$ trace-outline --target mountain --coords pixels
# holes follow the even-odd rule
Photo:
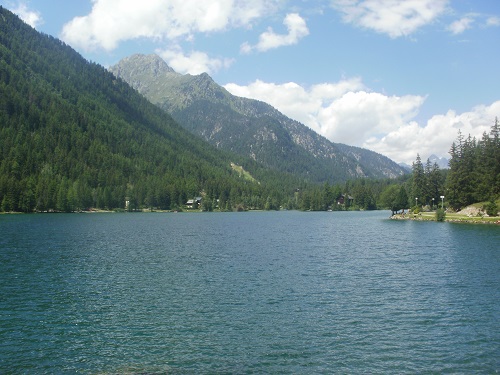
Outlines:
[[[433,154],[427,159],[430,161],[431,165],[437,164],[440,169],[449,169],[449,160],[443,157],[442,159],[434,154]],[[412,165],[411,165],[404,163],[399,163],[400,166],[408,170],[408,173],[411,173],[412,169]]]
[[[449,167],[449,160],[446,158],[441,158],[437,156],[434,154],[432,154],[429,158],[429,160],[431,163],[432,164],[436,163],[441,169],[448,169]]]
[[[202,194],[206,203],[213,202],[230,207],[240,203],[247,206],[262,207],[271,196],[278,201],[297,188],[297,180],[291,176],[268,171],[252,160],[218,150],[177,124],[171,116],[147,100],[135,90],[101,66],[87,61],[70,47],[56,38],[38,33],[12,13],[0,6],[0,211],[74,211],[92,207],[109,208],[137,207],[157,207],[165,209],[180,207],[190,198]]]
[[[400,163],[398,163],[400,167],[404,168],[409,173],[413,172],[412,171],[412,166],[406,163],[402,162]]]
[[[141,55],[137,54],[124,59],[109,69],[117,77],[123,79],[152,102],[172,115],[180,124],[193,133],[202,137],[217,147],[247,156],[275,170],[296,174],[315,182],[340,182],[359,177],[392,178],[406,174],[405,170],[385,156],[365,149],[334,143],[319,135],[306,126],[287,117],[268,104],[260,101],[235,96],[214,82],[208,74],[192,75],[182,75],[174,71],[158,55]]]

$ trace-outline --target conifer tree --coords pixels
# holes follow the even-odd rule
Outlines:
[[[412,165],[412,170],[413,174],[412,179],[412,194],[413,198],[417,204],[425,204],[425,190],[426,182],[425,171],[419,154],[417,154],[416,161]]]
[[[495,123],[492,127],[489,135],[485,133],[479,142],[469,135],[465,140],[460,131],[457,138],[457,142],[452,144],[450,151],[451,158],[449,163],[450,169],[446,181],[446,197],[452,207],[456,209],[462,208],[475,202],[490,200],[494,201],[500,195],[500,140],[499,142],[500,129],[497,118]]]
[[[440,194],[443,184],[442,177],[440,169],[437,163],[434,163],[428,177],[430,194],[430,202],[433,206],[437,203],[439,198],[443,194]]]

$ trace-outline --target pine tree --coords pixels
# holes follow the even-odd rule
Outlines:
[[[424,174],[424,183],[423,188],[422,199],[421,203],[430,206],[432,203],[432,196],[433,198],[431,180],[432,168],[432,164],[429,158],[428,158],[425,165]]]
[[[437,163],[434,163],[428,177],[430,194],[430,202],[434,207],[437,203],[439,198],[442,194],[439,192],[443,190],[443,185],[444,185],[440,169]]]
[[[456,143],[454,141],[451,147],[449,153],[451,157],[449,161],[449,170],[446,181],[446,192],[445,196],[448,201],[452,206],[456,206],[458,201],[459,191],[459,165],[460,159],[459,154],[459,150]]]
[[[417,205],[425,203],[425,199],[426,197],[425,193],[426,187],[426,182],[425,171],[419,154],[417,154],[416,161],[412,165],[412,173],[413,171],[412,180],[412,195]]]
[[[487,159],[486,164],[489,168],[489,183],[491,188],[490,193],[491,198],[498,197],[500,194],[500,124],[498,118],[495,118],[495,122],[491,129],[489,138],[485,148],[485,152]]]
[[[453,142],[450,152],[451,158],[449,163],[450,169],[446,179],[447,199],[453,208],[458,209],[479,201],[492,200],[496,199],[500,192],[500,127],[497,119],[492,127],[489,135],[485,133],[479,142],[469,135],[465,140],[460,131],[458,135],[457,143]]]

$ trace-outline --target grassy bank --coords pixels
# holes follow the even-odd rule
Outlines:
[[[485,216],[476,216],[465,214],[460,212],[456,213],[447,213],[444,221],[449,222],[464,223],[487,224],[495,224],[500,225],[500,216],[491,217]],[[418,214],[409,213],[392,215],[391,219],[408,220],[432,221],[436,221],[436,212],[422,212]]]

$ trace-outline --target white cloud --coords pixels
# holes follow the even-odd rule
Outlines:
[[[463,33],[466,30],[471,28],[473,21],[474,23],[474,18],[471,16],[466,16],[456,21],[449,25],[447,29],[453,34],[456,35]]]
[[[407,36],[415,32],[419,28],[432,22],[438,17],[446,11],[449,0],[408,0],[404,1],[398,0],[332,0],[332,6],[343,14],[343,21],[365,28],[371,29],[388,35],[392,38],[403,36]]]
[[[171,67],[177,72],[183,74],[189,74],[196,75],[205,72],[210,74],[216,72],[220,69],[229,67],[233,61],[232,59],[220,59],[210,58],[206,53],[198,51],[192,51],[189,55],[185,55],[183,51],[178,47],[176,47],[166,50],[157,50],[156,53],[164,59],[168,64]]]
[[[12,8],[12,12],[16,14],[26,23],[32,27],[35,28],[44,22],[43,21],[43,20],[40,13],[36,11],[30,10],[25,3],[19,2],[17,7],[13,9]]]
[[[500,17],[492,16],[488,18],[486,23],[488,27],[489,26],[500,26]]]
[[[192,38],[193,34],[198,33],[218,32],[230,27],[250,26],[252,21],[263,15],[280,0],[254,0],[250,1],[222,0],[201,1],[195,0],[151,0],[140,2],[133,0],[93,0],[93,5],[91,13],[82,17],[77,17],[64,25],[61,38],[72,46],[89,51],[99,49],[110,51],[116,48],[120,42],[138,38],[172,39],[181,38]]]
[[[396,128],[405,124],[415,116],[426,97],[408,95],[400,97],[396,96],[389,96],[379,93],[359,91],[347,93],[321,110],[318,117],[321,124],[321,133],[327,138],[351,145],[363,146],[367,139],[378,138]]]
[[[255,49],[256,50],[262,52],[283,46],[297,44],[300,39],[310,34],[305,21],[298,13],[291,13],[286,15],[286,16],[283,22],[289,32],[286,34],[276,34],[271,27],[268,30],[260,35],[258,43],[254,46],[252,46],[246,42],[242,44],[240,51],[243,53],[248,53]]]
[[[432,153],[442,157],[450,158],[448,152],[452,144],[457,138],[459,129],[466,138],[469,134],[479,140],[484,132],[489,133],[496,117],[500,111],[500,100],[488,105],[481,105],[474,107],[471,111],[458,114],[452,110],[443,115],[436,115],[429,119],[425,125],[420,126],[415,122],[409,122],[400,126],[389,132],[384,137],[369,139],[364,143],[364,147],[377,151],[397,161],[403,161],[409,164],[415,160],[417,152],[424,158],[428,158]]]
[[[391,96],[369,91],[358,77],[334,83],[324,83],[305,88],[293,82],[278,84],[256,81],[247,86],[241,86],[233,83],[225,85],[226,89],[235,95],[261,100],[270,104],[289,117],[301,122],[332,141],[367,148],[387,156],[395,161],[412,164],[418,152],[424,159],[434,153],[445,158],[452,143],[456,138],[459,129],[464,133],[480,138],[484,131],[488,132],[500,110],[500,100],[489,106],[477,106],[469,112],[458,114],[450,110],[447,114],[433,116],[425,125],[419,125],[414,119],[427,97],[413,95]]]
[[[351,91],[365,89],[360,78],[353,78],[348,80],[344,80],[334,84],[326,83],[314,85],[309,90],[293,82],[281,84],[268,83],[258,80],[247,86],[242,86],[232,83],[223,86],[233,94],[239,96],[260,100],[270,104],[289,117],[298,121],[308,126],[322,135],[322,127],[318,117],[321,110],[327,106],[334,100]]]

